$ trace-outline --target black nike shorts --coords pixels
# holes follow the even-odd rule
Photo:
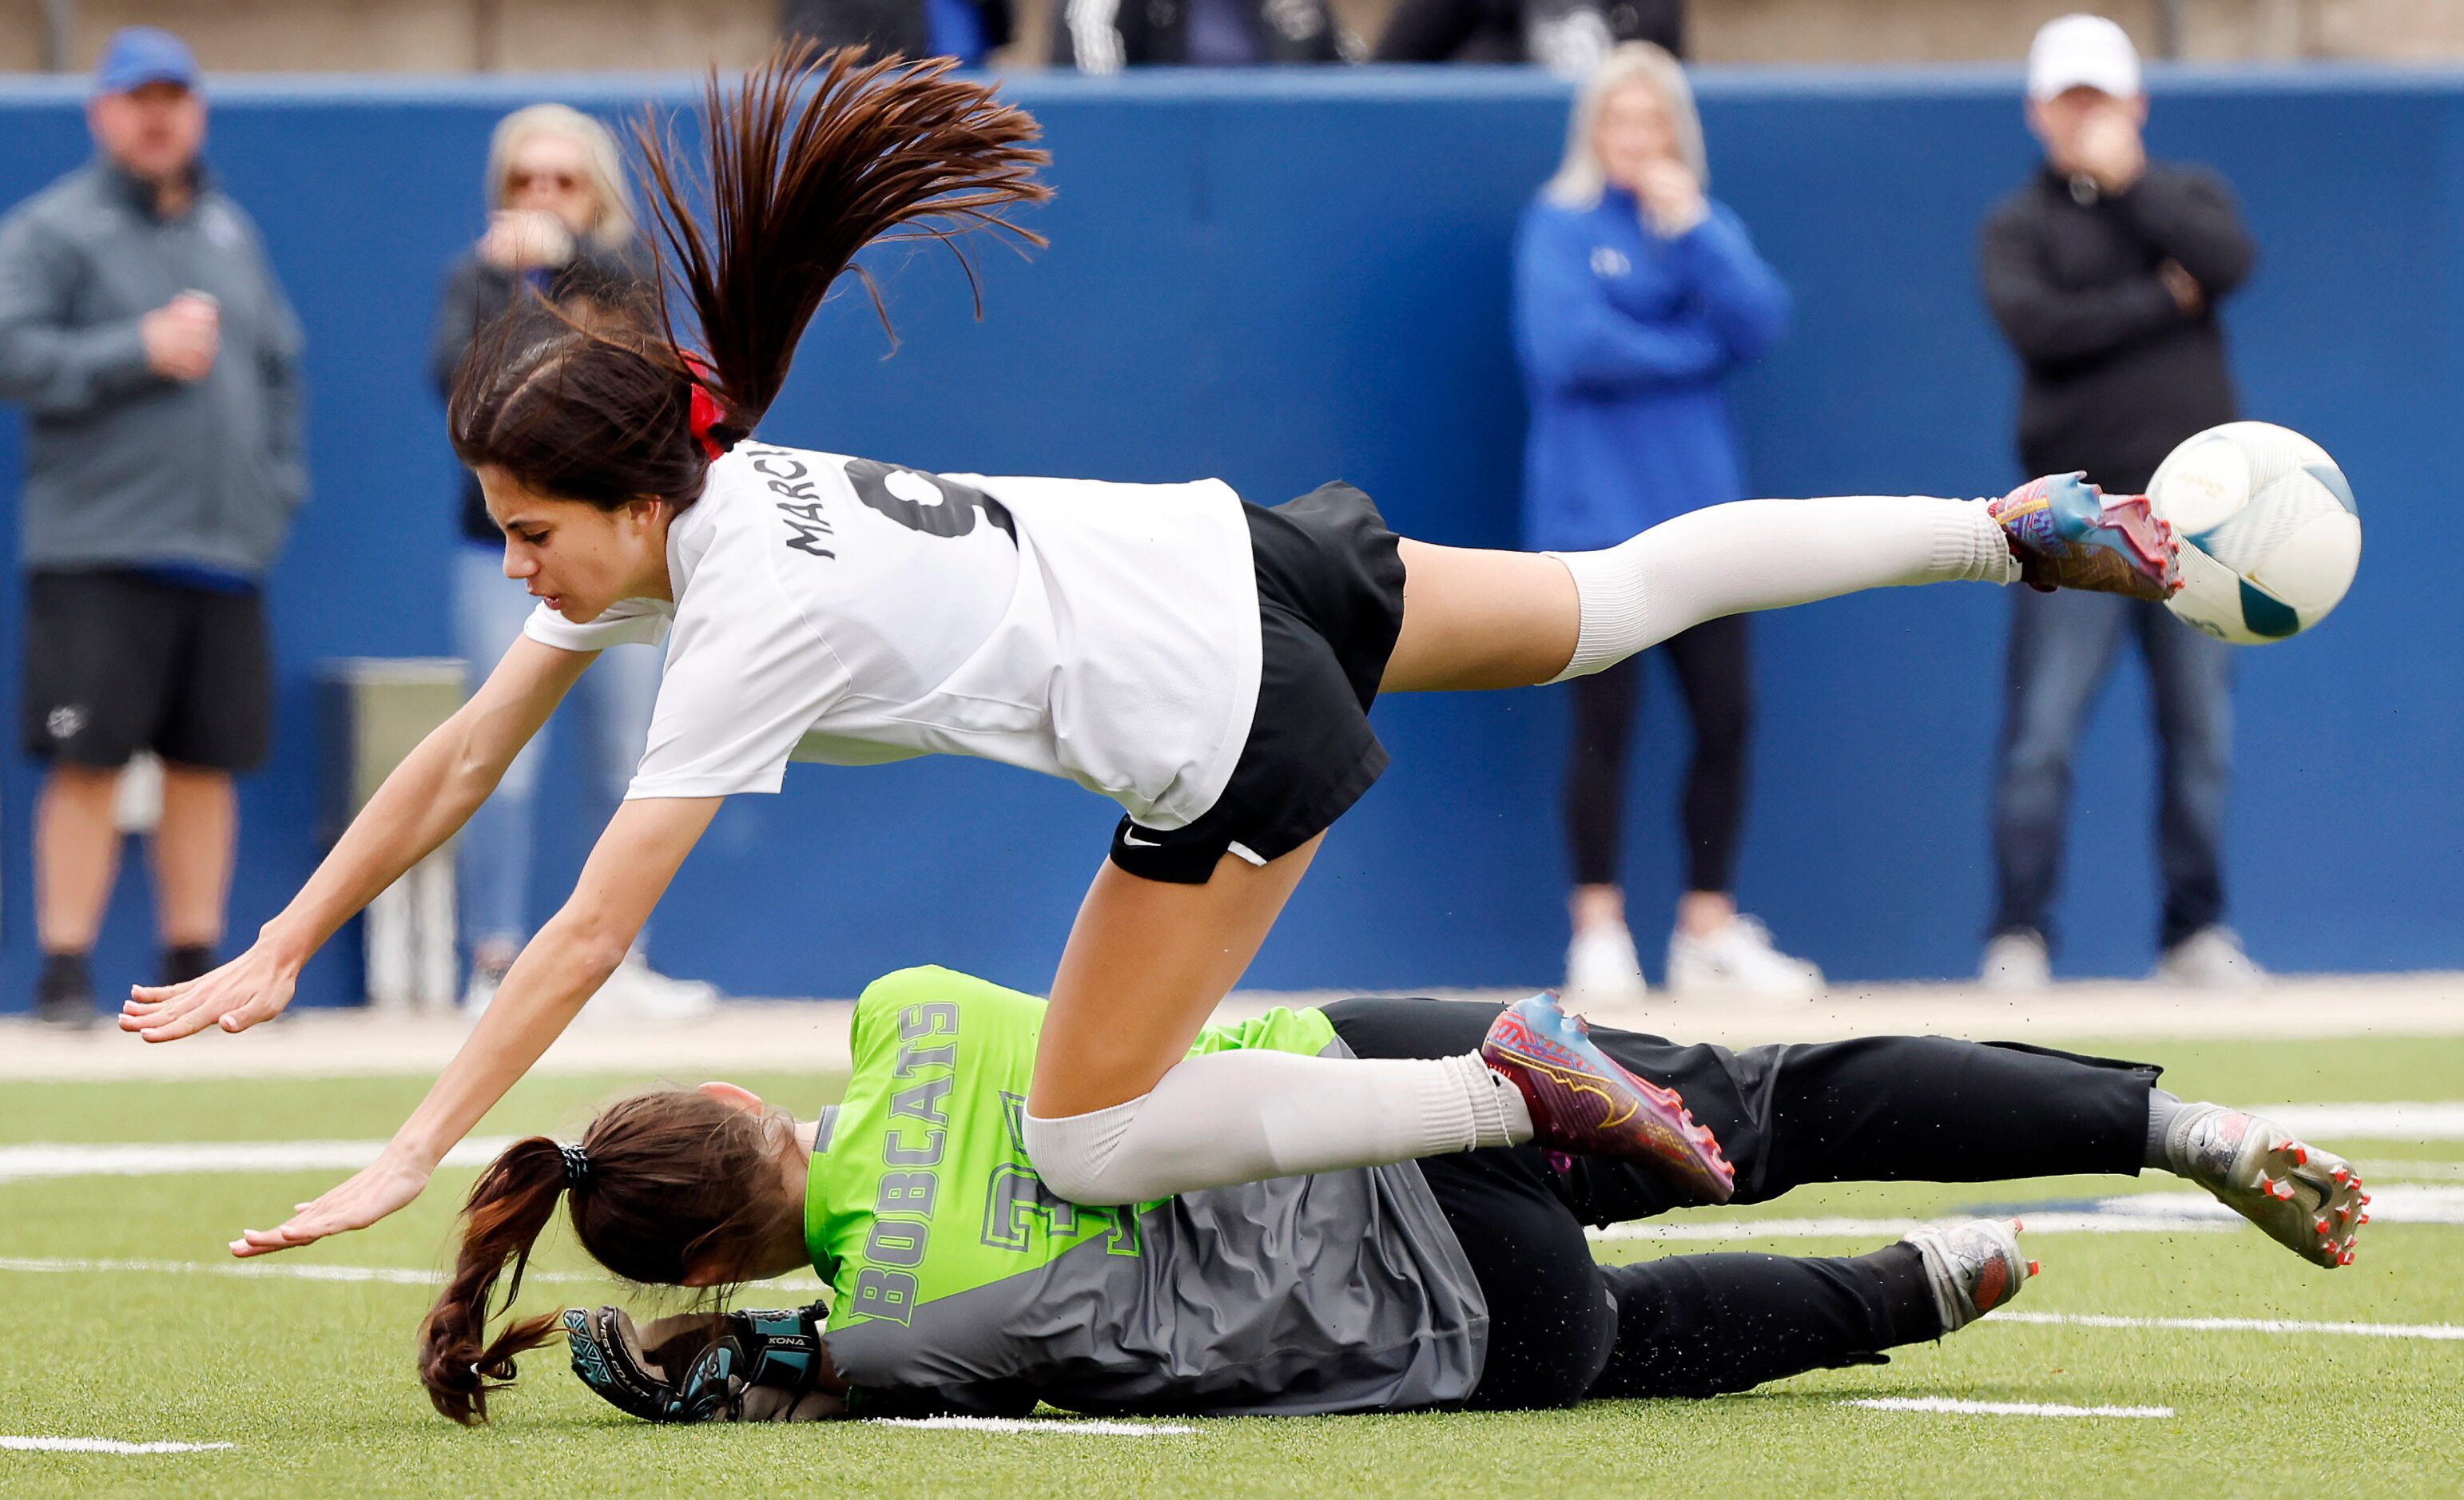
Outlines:
[[[1230,780],[1209,812],[1177,830],[1154,830],[1123,817],[1114,832],[1110,859],[1132,875],[1171,883],[1205,884],[1226,853],[1259,865],[1283,856],[1325,831],[1372,786],[1390,762],[1367,718],[1402,623],[1404,570],[1396,537],[1365,492],[1338,481],[1271,509],[1244,503],[1259,595],[1262,650],[1260,684],[1252,726]]]
[[[22,728],[26,751],[40,760],[98,770],[120,769],[140,750],[152,750],[168,761],[203,769],[240,772],[255,768],[268,752],[271,726],[272,672],[262,598],[256,591],[225,592],[167,581],[133,570],[33,571],[26,576]]]

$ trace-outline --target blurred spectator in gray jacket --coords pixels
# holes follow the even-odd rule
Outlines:
[[[107,44],[87,109],[98,158],[11,210],[0,224],[0,395],[26,407],[30,442],[20,514],[26,598],[23,731],[28,751],[48,763],[33,831],[37,936],[45,957],[34,1002],[43,1019],[83,1026],[96,1016],[88,959],[117,872],[116,786],[136,751],[154,750],[165,763],[162,815],[152,842],[164,983],[184,981],[210,969],[221,936],[237,818],[232,774],[257,766],[269,746],[272,672],[260,589],[305,489],[298,324],[247,214],[216,186],[201,157],[208,115],[193,56],[173,34],[131,27]]]
[[[1563,76],[1584,78],[1599,66],[1617,44],[1649,41],[1677,57],[1683,57],[1684,0],[1400,0],[1376,46],[1375,60],[1404,62],[1537,63]]]
[[[488,228],[449,270],[431,341],[431,376],[448,397],[462,359],[480,332],[524,300],[552,303],[561,315],[585,321],[655,294],[651,265],[615,140],[602,122],[562,104],[539,103],[515,111],[493,133],[486,169]],[[472,959],[465,1006],[483,1010],[529,934],[528,899],[537,792],[552,726],[532,740],[466,826],[458,845],[458,890]],[[645,748],[661,664],[654,647],[612,648],[569,696],[584,728],[585,791],[595,827],[612,814]],[[475,476],[462,475],[452,603],[456,646],[476,687],[517,636],[537,601],[503,575],[504,537],[487,511]],[[598,997],[605,1013],[666,1016],[698,1013],[715,1002],[717,992],[706,984],[671,980],[648,967],[646,932]]]

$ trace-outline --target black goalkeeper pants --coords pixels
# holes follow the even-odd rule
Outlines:
[[[1541,1149],[1525,1145],[1424,1159],[1419,1165],[1470,1262],[1491,1310],[1488,1354],[1472,1406],[1492,1409],[1569,1405],[1587,1397],[1711,1396],[1816,1368],[1880,1361],[1881,1350],[1942,1334],[1915,1250],[1900,1244],[1845,1259],[1705,1253],[1604,1268],[1595,1263],[1583,1228],[1637,1220],[1698,1201],[1641,1163],[1580,1157],[1560,1172]],[[1591,1034],[1624,1068],[1681,1093],[1697,1120],[1712,1129],[1737,1171],[1736,1204],[1763,1203],[1805,1183],[1849,1181],[1985,1182],[2060,1174],[2136,1173],[2143,1164],[2153,1067],[2008,1044],[1899,1036],[1732,1050],[1597,1028]],[[1441,1057],[1478,1049],[1498,1008],[1475,1003],[1358,999],[1326,1008],[1343,1041],[1361,1057]]]

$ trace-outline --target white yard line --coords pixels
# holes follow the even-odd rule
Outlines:
[[[177,1453],[229,1449],[235,1446],[229,1443],[201,1443],[163,1442],[134,1443],[93,1438],[36,1437],[0,1435],[0,1450],[91,1453],[125,1455]]]
[[[2090,1207],[2034,1210],[2015,1204],[2004,1210],[2023,1218],[2028,1234],[2100,1233],[2167,1233],[2235,1230],[2244,1227],[2240,1217],[2205,1194],[2193,1191],[2125,1194],[2097,1200]],[[1940,1219],[1826,1216],[1800,1218],[1733,1218],[1627,1223],[1589,1231],[1600,1241],[1701,1242],[1770,1239],[1888,1239]],[[2372,1224],[2464,1225],[2464,1185],[2373,1185],[2369,1212]]]
[[[411,1268],[370,1267],[260,1259],[197,1262],[147,1259],[93,1259],[0,1257],[0,1272],[47,1273],[96,1273],[127,1272],[183,1275],[203,1273],[354,1283],[376,1283],[428,1286],[441,1284],[445,1277],[440,1272]],[[547,1283],[596,1283],[609,1280],[605,1275],[533,1270],[523,1279]]]
[[[17,1180],[109,1176],[143,1176],[303,1171],[355,1171],[373,1163],[386,1142],[375,1139],[285,1141],[70,1143],[40,1143],[0,1147],[0,1183]],[[481,1166],[513,1142],[514,1137],[470,1138],[449,1150],[442,1163],[451,1166]]]
[[[434,1286],[445,1280],[443,1272],[411,1268],[351,1266],[275,1258],[184,1261],[158,1259],[101,1258],[0,1257],[0,1273],[140,1273],[182,1275],[202,1273],[338,1282]],[[524,1274],[525,1283],[614,1285],[614,1278],[603,1273],[555,1272],[534,1269]],[[815,1292],[825,1290],[816,1275],[797,1274],[758,1283],[751,1289],[762,1293]],[[749,1305],[760,1302],[758,1295],[740,1300]]]
[[[1197,1429],[1186,1425],[1139,1424],[1086,1420],[1050,1420],[949,1416],[922,1419],[872,1419],[869,1424],[928,1429],[1063,1435],[1089,1435],[1132,1437],[1193,1434]]]
[[[2343,1140],[2397,1141],[2419,1142],[2464,1140],[2464,1101],[2392,1101],[2350,1103],[2288,1103],[2256,1107],[2253,1110],[2317,1143],[2331,1145]]]
[[[2164,1406],[2080,1406],[2052,1403],[2003,1402],[1926,1397],[1919,1398],[1876,1398],[1844,1400],[1838,1404],[1875,1410],[1916,1413],[2073,1418],[2172,1419],[2175,1409]]]
[[[2024,1311],[2006,1309],[1990,1314],[1984,1322],[2064,1325],[2112,1329],[2142,1329],[2202,1332],[2248,1332],[2283,1335],[2321,1335],[2464,1342],[2464,1324],[2399,1324],[2212,1317],[2156,1317]]]

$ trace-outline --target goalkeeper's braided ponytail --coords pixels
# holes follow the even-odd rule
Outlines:
[[[433,1404],[444,1415],[464,1424],[485,1421],[488,1393],[514,1379],[514,1357],[548,1340],[557,1325],[554,1313],[518,1321],[491,1342],[485,1342],[489,1302],[509,1259],[514,1265],[503,1301],[512,1305],[535,1241],[550,1220],[567,1180],[563,1156],[555,1141],[532,1136],[510,1146],[481,1176],[466,1205],[463,1235],[451,1278],[420,1328],[421,1374]]]
[[[662,1090],[621,1098],[594,1119],[577,1151],[539,1135],[517,1141],[481,1174],[465,1207],[461,1240],[451,1276],[419,1330],[420,1378],[439,1412],[461,1424],[485,1422],[489,1395],[514,1380],[516,1357],[555,1337],[560,1324],[556,1311],[516,1321],[491,1340],[486,1334],[492,1305],[510,1311],[536,1241],[564,1197],[584,1250],[620,1277],[641,1284],[684,1285],[700,1270],[744,1265],[749,1250],[778,1231],[782,1210],[776,1191],[781,1152],[795,1147],[791,1122],[782,1114],[747,1114],[696,1090]],[[573,1155],[587,1159],[587,1171],[574,1171]]]

